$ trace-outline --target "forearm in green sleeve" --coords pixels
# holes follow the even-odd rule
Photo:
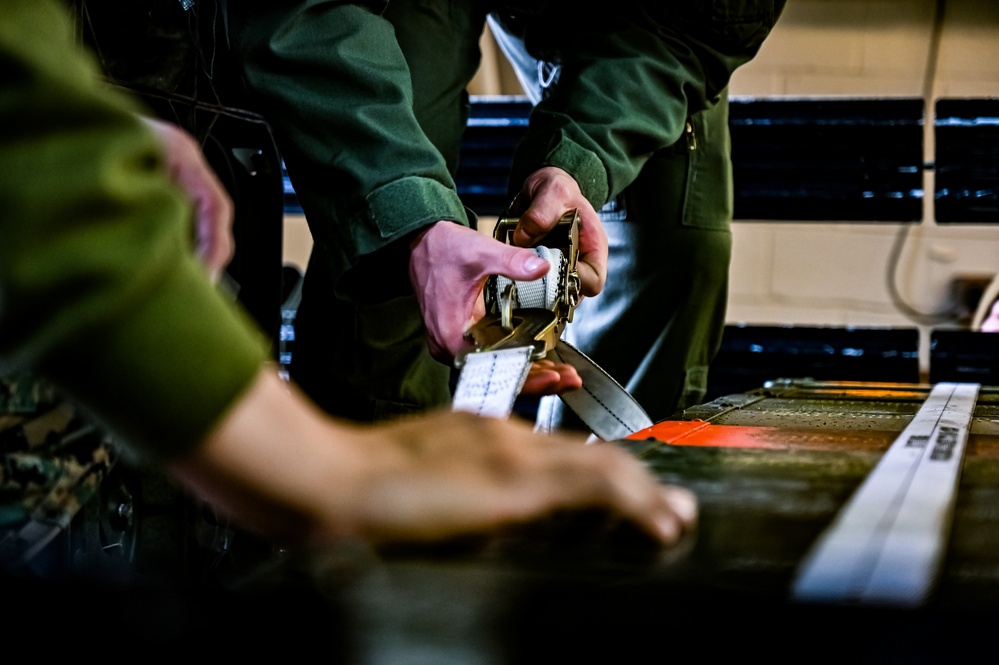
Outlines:
[[[553,94],[540,102],[532,114],[530,128],[515,157],[513,188],[539,166],[559,166],[574,175],[590,202],[599,207],[631,183],[652,154],[682,139],[688,116],[712,107],[726,89],[733,71],[753,58],[784,4],[779,0],[758,2],[750,24],[741,21],[745,17],[702,15],[712,3],[689,3],[689,8],[679,9],[672,3],[631,3],[613,16],[578,18],[567,29],[573,37],[562,45],[564,59],[561,76]],[[716,12],[725,3],[714,3],[711,11]]]
[[[229,3],[230,36],[255,104],[271,124],[317,243],[335,258],[334,273],[342,273],[367,256],[435,221],[446,220],[469,224],[443,157],[421,130],[413,112],[409,71],[389,21],[363,4],[315,0],[276,3],[250,0]]]
[[[96,84],[96,73],[70,45],[70,31],[61,10],[44,0],[9,0],[0,30],[0,64],[5,72],[0,99],[0,122],[5,129],[0,142],[0,296],[0,370],[27,369],[49,378],[126,442],[160,458],[180,454],[198,445],[259,371],[267,350],[261,334],[252,327],[247,317],[215,292],[192,252],[189,206],[168,180],[155,139],[138,120],[133,107]]]
[[[75,333],[66,343],[50,350],[37,369],[70,394],[123,441],[156,458],[170,459],[195,448],[249,386],[264,364],[267,349],[261,335],[251,332],[251,323],[210,288],[199,265],[171,260],[175,268],[158,271],[159,285],[144,294],[130,294],[134,299],[117,315]]]

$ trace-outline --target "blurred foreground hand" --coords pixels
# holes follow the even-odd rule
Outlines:
[[[602,509],[629,522],[664,546],[674,545],[696,522],[696,500],[688,490],[661,485],[638,460],[614,445],[585,445],[582,438],[536,434],[527,422],[481,418],[467,413],[439,412],[395,422],[364,426],[331,420],[270,369],[265,369],[251,388],[199,450],[171,466],[176,475],[190,487],[245,526],[269,535],[304,543],[318,543],[356,537],[374,544],[432,542],[466,535],[481,534],[543,518],[557,511]]]
[[[167,170],[174,183],[180,187],[193,203],[195,220],[196,249],[213,283],[217,283],[223,271],[234,255],[235,245],[233,234],[234,205],[228,193],[208,163],[197,141],[188,133],[176,125],[150,118],[142,119],[157,137],[161,145]]]

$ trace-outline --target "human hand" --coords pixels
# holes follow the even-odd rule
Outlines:
[[[200,147],[193,137],[176,125],[150,118],[142,119],[157,137],[162,147],[166,165],[172,179],[188,196],[195,205],[195,223],[197,251],[213,282],[218,282],[224,269],[232,258],[235,246],[232,230],[234,207],[231,198],[206,160]]]
[[[602,509],[631,523],[663,546],[675,545],[696,523],[696,497],[685,489],[661,485],[633,456],[610,444],[585,445],[584,440],[558,434],[540,435],[523,421],[487,419],[463,413],[439,412],[392,424],[372,427],[364,433],[374,469],[366,475],[371,481],[342,494],[349,497],[354,527],[361,536],[376,543],[428,542],[477,533],[486,533],[540,519],[560,511]]]
[[[427,331],[428,345],[433,358],[450,365],[457,353],[468,348],[464,333],[485,315],[483,292],[486,279],[496,273],[515,280],[535,280],[547,274],[550,266],[533,251],[497,241],[469,228],[449,222],[438,222],[416,237],[411,244],[410,277]],[[520,395],[538,397],[580,388],[583,382],[572,365],[543,360],[533,362]]]
[[[427,330],[428,342],[432,356],[449,365],[457,353],[465,348],[464,333],[486,314],[483,293],[487,278],[495,273],[517,280],[536,280],[547,274],[550,265],[533,251],[505,244],[466,227],[449,222],[438,222],[420,233],[411,243],[409,274]]]
[[[466,348],[465,332],[485,315],[483,292],[486,280],[491,274],[499,274],[515,280],[535,280],[547,274],[550,266],[533,251],[505,244],[466,227],[448,222],[439,222],[420,234],[413,242],[410,262],[410,276],[427,330],[428,344],[432,355],[441,362],[451,364],[456,354]],[[533,363],[521,392],[525,396],[540,396],[554,394],[581,387],[582,381],[575,369],[570,365],[543,360]]]
[[[435,412],[397,421],[364,426],[329,418],[271,368],[265,368],[197,449],[171,462],[168,468],[176,479],[244,526],[278,539],[300,543],[328,543],[348,536],[379,544],[429,543],[470,535],[480,535],[546,518],[560,511],[601,509],[632,524],[664,546],[675,545],[696,525],[697,499],[689,490],[662,485],[634,456],[611,444],[586,445],[583,439],[561,433],[537,434],[526,421],[483,418],[464,412]]]
[[[580,227],[579,237],[580,251],[577,267],[583,296],[595,296],[602,290],[606,279],[608,251],[608,241],[598,214],[582,194],[575,179],[562,169],[555,167],[543,167],[533,173],[526,179],[516,200],[514,212],[520,219],[513,236],[514,244],[521,247],[529,247],[542,241],[544,236],[553,228],[566,212],[575,209],[579,211]]]
[[[533,397],[558,394],[567,391],[582,388],[582,380],[577,371],[574,367],[565,363],[558,363],[545,359],[533,362],[525,382],[520,391],[520,396]]]

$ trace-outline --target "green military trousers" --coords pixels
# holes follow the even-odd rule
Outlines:
[[[707,391],[708,369],[720,346],[725,323],[732,239],[730,225],[733,204],[727,98],[716,106],[690,117],[688,134],[672,146],[656,153],[629,187],[600,213],[610,242],[606,289],[595,297],[582,300],[564,337],[593,359],[629,391],[655,421],[666,418],[678,410],[699,403]],[[540,429],[583,427],[557,398],[544,398],[537,418]]]

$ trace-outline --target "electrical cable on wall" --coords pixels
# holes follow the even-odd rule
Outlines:
[[[886,274],[886,283],[890,298],[897,309],[905,316],[917,324],[930,325],[955,320],[958,315],[958,308],[953,304],[938,312],[921,312],[905,301],[898,287],[897,281],[897,269],[905,242],[908,236],[910,225],[903,225],[897,235],[889,257]],[[933,26],[928,52],[928,56],[923,85],[923,97],[931,110],[933,106],[934,86],[938,65],[939,52],[947,0],[937,0]],[[924,168],[933,169],[931,163]]]
[[[891,251],[888,263],[887,284],[888,291],[894,305],[900,312],[915,323],[925,325],[931,325],[956,319],[958,313],[956,307],[952,304],[947,309],[932,313],[921,312],[907,303],[899,291],[895,279],[895,275],[899,261],[909,229],[909,225],[903,225],[900,229]]]

